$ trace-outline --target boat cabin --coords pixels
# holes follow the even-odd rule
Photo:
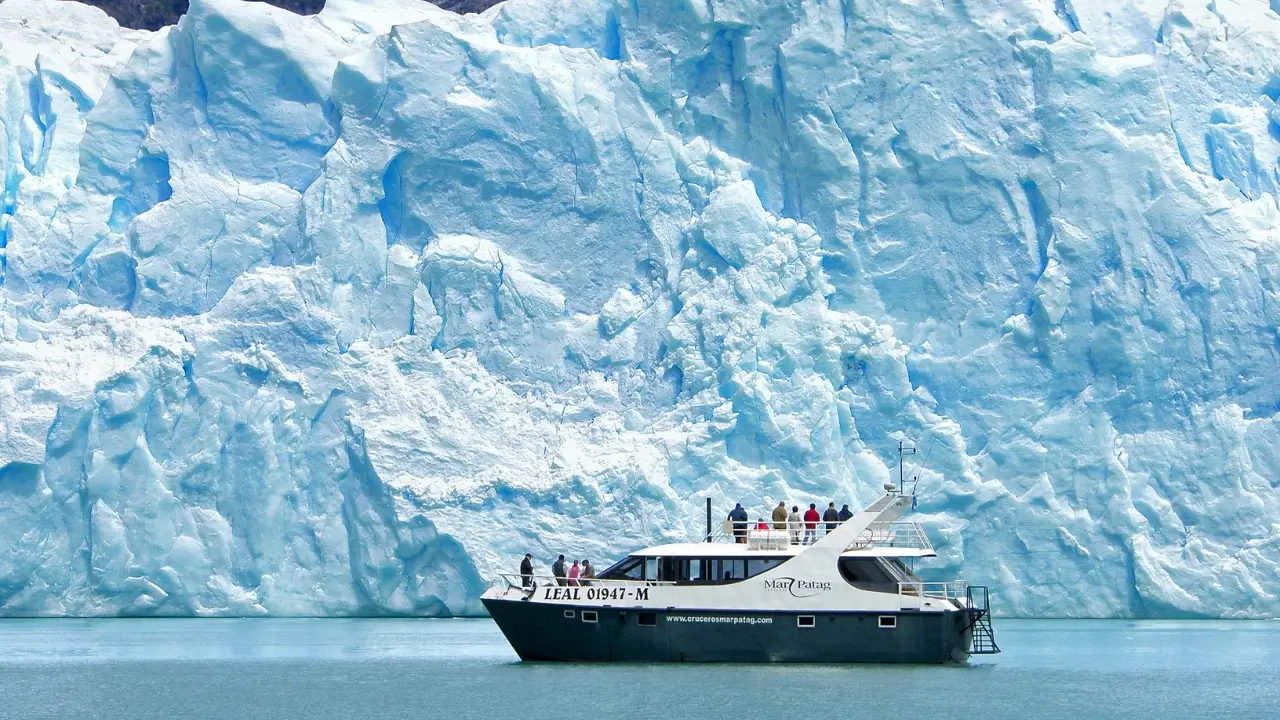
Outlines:
[[[769,551],[748,550],[746,545],[706,543],[682,543],[649,548],[626,557],[598,575],[598,579],[648,582],[681,585],[712,585],[731,584],[759,575],[784,563],[800,552],[804,546],[790,546],[784,551]],[[899,583],[921,582],[909,566],[897,555],[878,552],[848,551],[839,556],[838,570],[846,582],[864,589],[898,592]]]

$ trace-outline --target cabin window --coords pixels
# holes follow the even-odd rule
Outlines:
[[[686,561],[685,565],[686,571],[683,579],[688,582],[693,583],[698,583],[702,582],[705,575],[703,571],[703,566],[707,561],[700,559]]]
[[[656,613],[638,613],[638,625],[651,627],[656,625]]]
[[[723,559],[717,559],[712,561],[714,576],[720,582],[732,582],[742,580],[746,578],[746,559],[732,558],[727,558]]]
[[[575,617],[575,610],[565,610],[563,614],[565,618],[569,618],[570,619]]]
[[[630,556],[618,562],[599,575],[601,579],[634,580],[643,580],[644,557]]]
[[[797,617],[797,626],[803,628],[811,628],[815,627],[815,616],[810,616],[802,615]]]
[[[582,621],[586,623],[598,623],[598,615],[597,611],[592,611],[584,610],[582,613]]]
[[[650,581],[655,581],[659,579],[658,571],[659,567],[659,558],[655,557],[646,557],[644,560],[644,574],[643,579]]]
[[[786,558],[751,558],[747,560],[746,571],[746,577],[750,578],[763,573],[782,563]]]
[[[878,624],[879,628],[892,629],[896,628],[896,616],[879,616]]]
[[[669,582],[680,582],[683,574],[687,575],[687,561],[680,558],[661,558],[659,566],[659,580]],[[685,570],[684,574],[681,570]]]
[[[838,567],[842,576],[848,583],[863,584],[892,584],[897,582],[876,562],[875,558],[866,558],[846,557],[839,560]]]

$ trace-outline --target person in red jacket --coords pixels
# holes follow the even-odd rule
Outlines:
[[[820,515],[816,509],[816,504],[811,503],[808,510],[804,513],[805,529],[804,545],[812,545],[816,538],[816,532],[817,524],[820,519]]]

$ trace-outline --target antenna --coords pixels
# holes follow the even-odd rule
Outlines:
[[[909,449],[901,440],[898,447],[899,457],[899,491],[905,494],[905,479],[903,467],[904,459],[904,455],[908,453],[915,454],[917,451],[913,444]],[[913,485],[913,491],[912,495],[914,495],[915,488]]]

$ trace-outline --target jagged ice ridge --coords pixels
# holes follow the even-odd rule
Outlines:
[[[704,494],[724,513],[737,500],[761,512],[775,500],[866,503],[894,473],[898,439],[916,440],[921,519],[940,548],[931,571],[989,583],[1004,615],[1265,617],[1280,615],[1280,107],[1280,17],[1264,0],[514,0],[465,18],[413,0],[333,0],[314,18],[237,0],[196,0],[179,25],[153,33],[120,29],[99,11],[76,3],[8,0],[0,8],[0,615],[473,614],[483,585],[527,550],[546,563],[557,551],[602,562],[636,546],[698,534]]]

